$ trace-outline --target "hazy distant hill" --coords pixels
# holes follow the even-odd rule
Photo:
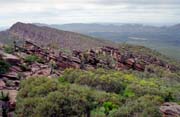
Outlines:
[[[87,36],[80,34],[72,32],[59,30],[43,26],[44,27],[37,26],[32,24],[28,24],[17,22],[19,23],[14,24],[9,30],[2,32],[0,32],[0,41],[5,43],[12,42],[13,39],[17,40],[21,40],[26,39],[24,40],[29,40],[36,43],[40,45],[50,45],[54,47],[59,47],[61,48],[82,50],[95,47],[107,45],[111,45],[114,46],[115,44],[113,43],[100,40]]]
[[[180,25],[176,25],[167,27],[161,27],[149,26],[138,24],[124,24],[120,25],[110,24],[72,24],[65,24],[63,25],[49,25],[52,27],[56,28],[70,31],[83,33],[95,36],[96,37],[100,37],[116,41],[122,40],[126,41],[131,37],[135,36],[141,38],[147,38],[150,40],[158,40],[162,39],[164,41],[180,41]]]
[[[84,34],[98,38],[101,38],[117,42],[123,42],[132,44],[143,45],[159,51],[164,54],[168,55],[169,57],[173,57],[179,59],[180,57],[180,24],[172,26],[156,27],[158,26],[150,26],[138,24],[66,24],[62,25],[49,25],[49,27],[53,27],[59,29],[76,32]]]

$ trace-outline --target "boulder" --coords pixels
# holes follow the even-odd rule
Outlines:
[[[38,66],[35,67],[35,66],[31,68],[31,70],[34,74],[35,72],[40,70],[40,67]]]
[[[79,64],[81,63],[81,60],[79,58],[75,57],[71,57],[71,60],[76,63]]]
[[[135,61],[133,58],[129,58],[131,59],[127,59],[126,62],[127,65],[132,66],[134,65]]]
[[[134,67],[134,69],[140,71],[144,71],[145,69],[145,67],[143,65],[139,64],[135,64]]]
[[[0,80],[0,90],[4,89],[6,86],[5,82],[2,80]]]
[[[164,117],[180,117],[180,105],[176,104],[177,103],[168,102],[166,103],[165,103],[160,107],[160,111],[161,111]]]
[[[33,76],[47,76],[51,75],[51,69],[49,68],[45,69],[40,70],[33,74]]]
[[[118,63],[116,67],[117,70],[121,70],[128,69],[128,67],[122,63]]]
[[[8,72],[8,73],[1,75],[4,77],[9,79],[14,80],[18,79],[18,73],[16,72]]]
[[[11,66],[9,70],[9,71],[16,72],[22,72],[21,68],[17,66]]]
[[[2,51],[0,51],[0,55],[2,55],[2,59],[8,62],[13,65],[16,65],[20,63],[21,61],[19,57],[18,59],[18,57],[11,54],[8,54]]]

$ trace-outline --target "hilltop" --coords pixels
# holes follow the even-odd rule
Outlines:
[[[82,50],[95,47],[103,46],[107,45],[116,46],[116,44],[111,42],[105,41],[100,40],[95,38],[77,33],[67,31],[59,30],[56,29],[43,26],[44,27],[34,25],[32,24],[27,24],[19,22],[15,24],[12,27],[6,31],[0,32],[0,41],[3,43],[11,43],[14,41],[12,40],[20,41],[29,40],[32,42],[36,43],[41,46],[48,46],[52,47],[56,49],[62,49],[60,48],[73,50],[74,49],[78,50]]]

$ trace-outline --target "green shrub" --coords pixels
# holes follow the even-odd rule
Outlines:
[[[9,94],[8,93],[4,93],[2,90],[0,93],[0,100],[5,101],[9,101]]]
[[[69,69],[65,71],[63,77],[67,82],[74,83],[82,85],[86,85],[94,88],[99,90],[103,90],[108,92],[112,92],[119,93],[123,92],[127,84],[133,82],[133,80],[136,81],[136,77],[132,75],[127,75],[129,74],[124,75],[120,72],[111,71],[107,71],[100,69],[89,71],[84,71],[72,69]]]
[[[104,110],[105,108],[104,113],[107,115],[109,115],[110,111],[114,110],[112,109],[117,109],[119,107],[111,102],[104,102],[103,104]]]
[[[35,62],[39,62],[39,63],[43,62],[43,60],[37,56],[35,55],[29,55],[24,58],[25,62],[29,63],[30,64],[34,63]]]
[[[97,91],[85,86],[81,86],[74,84],[63,83],[58,81],[54,79],[42,78],[31,78],[23,81],[20,86],[20,90],[17,97],[16,115],[19,116],[54,116],[58,117],[67,116],[82,116],[84,115],[89,116],[91,113],[91,111],[98,107],[102,107],[105,101],[106,102],[112,102],[114,106],[115,105],[120,105],[120,99],[118,95],[117,94],[102,92],[104,91]]]
[[[4,49],[5,52],[11,54],[15,53],[14,52],[14,48],[11,46],[5,46]]]
[[[107,116],[118,117],[136,117],[134,116],[143,117],[157,117],[161,116],[159,111],[159,107],[162,103],[171,101],[176,102],[180,102],[180,86],[178,82],[173,84],[168,82],[167,80],[163,80],[158,77],[153,78],[149,77],[140,77],[130,72],[99,69],[87,71],[76,69],[67,69],[59,79],[37,78],[31,78],[27,80],[22,81],[20,86],[20,90],[17,97],[17,107],[16,112],[18,116],[58,116],[56,117],[63,116],[98,116],[103,117]]]
[[[161,113],[159,111],[159,106],[163,103],[163,99],[161,97],[157,96],[154,96],[146,95],[144,96],[143,96],[134,101],[130,100],[127,100],[126,104],[121,107],[118,111],[112,114],[113,117],[161,117]]]
[[[0,74],[4,74],[5,73],[9,70],[10,66],[10,64],[5,61],[1,60],[0,61]]]

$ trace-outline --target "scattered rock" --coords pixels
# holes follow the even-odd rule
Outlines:
[[[9,72],[7,73],[2,75],[2,76],[12,80],[17,80],[18,78],[18,73],[16,72]]]
[[[134,66],[134,70],[135,69],[139,71],[144,71],[145,69],[145,67],[143,65],[139,64],[135,64]]]
[[[34,76],[50,76],[51,74],[51,68],[46,68],[48,69],[43,69],[38,71],[31,75]]]
[[[14,72],[22,72],[21,68],[17,66],[11,66],[9,70],[9,71]]]
[[[134,65],[135,61],[133,58],[128,59],[126,60],[126,64],[131,67]]]

